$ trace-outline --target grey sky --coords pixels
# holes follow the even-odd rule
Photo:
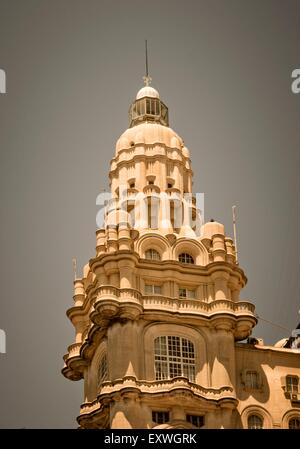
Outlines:
[[[178,132],[191,152],[195,192],[205,192],[206,220],[212,218],[224,223],[228,234],[232,234],[231,205],[238,205],[238,236],[241,266],[250,280],[241,298],[254,302],[260,315],[292,330],[299,320],[299,200],[300,96],[291,93],[291,71],[300,67],[300,1],[276,0],[137,1],[67,0],[0,0],[0,67],[7,73],[7,95],[0,95],[1,286],[0,327],[7,333],[7,355],[0,354],[0,427],[75,427],[83,390],[82,382],[72,383],[61,376],[62,356],[73,339],[73,330],[65,315],[65,310],[72,305],[72,257],[77,256],[79,268],[94,255],[95,239],[96,196],[108,183],[109,162],[113,154],[117,138],[128,126],[128,108],[142,84],[144,69],[144,38],[148,39],[150,73],[162,99],[169,106],[170,126]],[[271,343],[287,335],[284,330],[261,323],[253,333]]]

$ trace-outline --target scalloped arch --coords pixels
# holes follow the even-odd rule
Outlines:
[[[290,419],[295,418],[300,419],[300,410],[295,408],[288,410],[282,417],[282,427],[288,429],[289,427],[289,421]]]
[[[241,419],[243,424],[243,428],[248,428],[248,417],[253,414],[255,414],[260,415],[263,419],[263,428],[273,428],[273,422],[272,418],[270,414],[265,408],[258,404],[254,404],[256,405],[250,405],[244,408],[242,412],[241,413]]]
[[[160,255],[162,261],[171,259],[171,248],[169,243],[167,239],[163,236],[153,233],[141,236],[136,243],[136,250],[140,256],[144,258],[147,250],[151,249],[155,249]]]
[[[192,256],[194,260],[196,265],[206,266],[209,262],[208,253],[204,245],[200,242],[196,240],[192,239],[184,238],[179,238],[175,243],[172,249],[172,259],[177,260],[180,253],[186,252]]]

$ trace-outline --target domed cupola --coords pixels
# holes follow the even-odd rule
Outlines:
[[[150,77],[146,77],[146,85],[137,92],[136,99],[131,106],[129,112],[130,128],[144,122],[152,122],[159,123],[165,126],[169,126],[168,113],[168,109],[166,105],[160,100],[158,91],[149,85],[150,81]]]

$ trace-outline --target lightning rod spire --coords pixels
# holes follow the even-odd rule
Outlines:
[[[232,206],[232,211],[233,223],[234,241],[235,248],[236,254],[236,262],[238,265],[238,254],[237,241],[236,224],[236,205]]]
[[[143,78],[144,82],[146,86],[149,86],[152,80],[153,79],[149,76],[148,63],[148,53],[147,44],[147,40],[145,40],[145,69],[146,69],[145,73],[146,73],[144,77]]]

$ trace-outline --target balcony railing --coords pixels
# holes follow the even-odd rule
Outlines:
[[[215,313],[231,313],[244,315],[245,314],[253,315],[255,311],[255,306],[249,302],[245,301],[234,302],[226,299],[216,300],[209,302],[205,302],[198,299],[182,299],[159,295],[142,295],[137,289],[128,288],[120,289],[116,287],[108,285],[105,285],[98,288],[96,292],[96,301],[103,299],[112,299],[121,304],[122,302],[130,300],[134,302],[137,302],[142,305],[145,311],[156,309],[173,312],[176,311],[186,313],[191,313],[209,316]]]

